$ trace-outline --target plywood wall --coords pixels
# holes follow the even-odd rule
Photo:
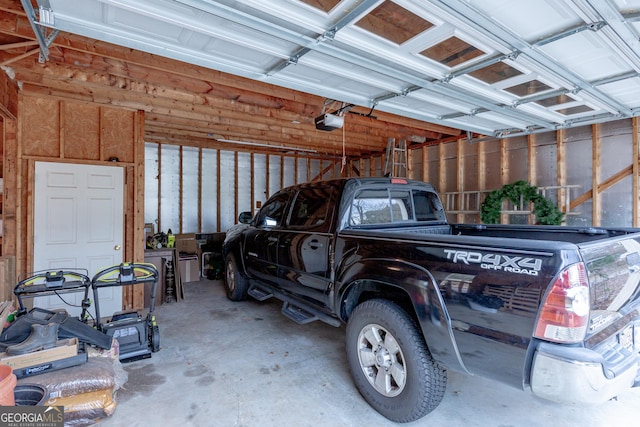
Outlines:
[[[100,106],[93,104],[47,98],[24,96],[21,107],[22,149],[22,156],[26,158],[44,158],[66,160],[72,163],[76,161],[105,162],[111,159],[125,165],[133,163],[136,132],[136,115],[134,111]]]
[[[33,211],[34,170],[36,161],[43,161],[118,166],[125,170],[125,201],[124,260],[138,262],[144,261],[144,116],[142,112],[56,98],[20,94],[18,114],[18,134],[13,153],[5,155],[5,162],[13,156],[17,165],[15,173],[17,180],[12,186],[18,196],[15,225],[6,233],[17,242],[12,251],[16,258],[16,269],[18,274],[31,271],[33,264]],[[143,290],[132,290],[124,287],[124,308],[143,308]]]

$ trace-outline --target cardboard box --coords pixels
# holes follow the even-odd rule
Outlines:
[[[144,227],[145,239],[145,241],[147,237],[152,236],[155,234],[155,227],[153,223],[145,223]]]
[[[200,280],[200,267],[198,257],[194,255],[195,256],[181,257],[179,258],[181,279],[183,283],[188,282],[196,281]]]
[[[5,353],[0,353],[0,362],[9,366],[15,369],[17,369],[39,365],[58,360],[76,356],[78,353],[78,338],[71,338],[69,339],[59,340],[54,348],[37,351],[21,355],[10,356]]]
[[[195,233],[189,233],[185,234],[175,234],[175,247],[179,254],[196,254],[198,249],[198,245]]]

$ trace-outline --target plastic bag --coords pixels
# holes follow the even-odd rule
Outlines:
[[[47,388],[47,398],[59,398],[71,396],[84,393],[108,389],[116,390],[124,385],[127,379],[127,375],[119,361],[115,361],[107,358],[96,357],[92,357],[84,364],[39,375],[32,376],[19,380],[17,384],[38,384]]]
[[[102,418],[107,417],[112,415],[116,408],[116,402],[114,398],[114,391],[111,389],[94,391],[61,398],[53,398],[46,401],[43,405],[50,406],[64,406],[64,417],[65,425],[88,425]]]

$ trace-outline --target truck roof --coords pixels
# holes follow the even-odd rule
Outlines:
[[[418,185],[424,187],[432,191],[436,191],[432,184],[425,182],[402,177],[351,177],[347,178],[337,178],[326,180],[313,181],[301,183],[284,188],[280,191],[291,190],[299,187],[310,186],[316,186],[320,184],[342,184],[337,186],[342,188],[347,187],[354,187],[376,185],[381,185],[385,186],[394,185]]]

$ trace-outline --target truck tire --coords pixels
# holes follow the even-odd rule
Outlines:
[[[447,380],[447,371],[433,359],[417,326],[408,314],[396,304],[388,300],[374,299],[362,303],[356,307],[348,322],[346,330],[346,345],[348,362],[356,387],[367,402],[382,415],[395,422],[411,422],[424,416],[436,408],[444,396]]]
[[[244,277],[239,269],[235,258],[233,254],[229,253],[226,258],[225,263],[225,286],[227,297],[233,301],[241,301],[246,299],[249,285],[248,279]]]

